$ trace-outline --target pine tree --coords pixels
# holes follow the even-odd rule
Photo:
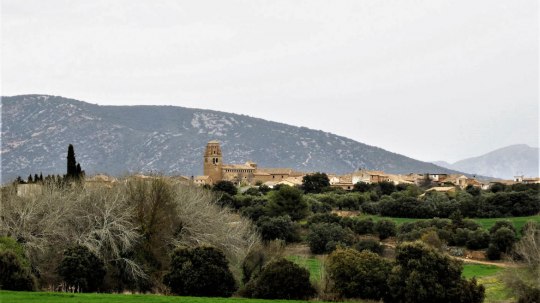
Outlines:
[[[36,173],[34,176],[34,182],[38,182],[39,181],[39,177]]]
[[[75,177],[77,174],[76,162],[74,148],[72,144],[70,144],[68,148],[67,161],[67,177]]]
[[[28,178],[28,182],[27,180],[28,183],[33,183],[32,175],[30,174]]]
[[[43,182],[44,181],[42,173],[40,171],[39,180]]]

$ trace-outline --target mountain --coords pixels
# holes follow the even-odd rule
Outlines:
[[[101,106],[56,96],[40,95],[22,95],[10,97],[3,97],[1,103],[1,178],[7,182],[19,176],[26,178],[30,173],[65,174],[67,148],[70,143],[74,145],[77,160],[88,174],[103,173],[118,175],[135,172],[150,172],[167,174],[202,175],[202,158],[206,142],[215,139],[221,141],[225,163],[242,163],[251,159],[263,167],[290,167],[302,171],[318,171],[344,173],[361,168],[381,170],[392,173],[427,172],[452,172],[431,163],[423,162],[326,132],[288,125],[242,115],[206,110],[168,106]]]
[[[514,176],[521,175],[532,177],[539,177],[539,148],[531,147],[524,144],[512,145],[498,149],[483,155],[458,161],[452,164],[444,161],[435,161],[434,164],[450,169],[457,170],[473,174],[477,174],[505,179],[513,179]]]

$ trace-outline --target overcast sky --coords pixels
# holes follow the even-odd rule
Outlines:
[[[451,0],[269,1],[223,1],[47,0],[1,0],[1,94],[8,95],[35,93],[59,95],[99,104],[164,104],[227,111],[327,131],[422,160],[442,160],[453,161],[482,154],[503,146],[521,143],[538,146],[539,127],[539,9],[537,0]]]

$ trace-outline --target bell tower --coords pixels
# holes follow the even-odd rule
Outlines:
[[[204,155],[204,159],[203,166],[204,175],[210,176],[213,182],[217,182],[222,180],[222,164],[223,166],[222,158],[222,154],[219,142],[214,140],[207,143]]]

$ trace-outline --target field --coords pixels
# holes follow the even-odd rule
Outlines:
[[[474,264],[465,264],[464,263],[463,268],[462,276],[468,279],[474,277],[478,278],[482,278],[495,275],[500,272],[503,268],[496,266],[492,265]]]
[[[300,266],[305,268],[309,270],[310,274],[310,278],[311,282],[316,284],[322,279],[324,270],[323,269],[322,261],[318,258],[313,258],[295,255],[287,257],[287,258]]]
[[[37,292],[24,292],[0,291],[0,302],[5,302],[16,303],[20,302],[53,303],[134,303],[142,302],[149,303],[206,303],[210,302],[233,303],[286,303],[304,302],[302,301],[272,300],[249,299],[241,298],[213,298],[191,297],[168,296],[156,295],[134,295],[112,294],[83,294],[61,293]]]
[[[519,232],[525,223],[529,221],[532,221],[540,223],[540,215],[534,215],[536,216],[520,217],[494,218],[477,218],[472,220],[483,226],[483,228],[488,229],[495,224],[496,221],[503,220],[507,220],[511,221],[518,232]],[[360,217],[369,217],[376,221],[383,219],[389,219],[393,221],[398,225],[404,223],[426,220],[428,219],[406,218],[384,217],[372,215],[363,215]]]

